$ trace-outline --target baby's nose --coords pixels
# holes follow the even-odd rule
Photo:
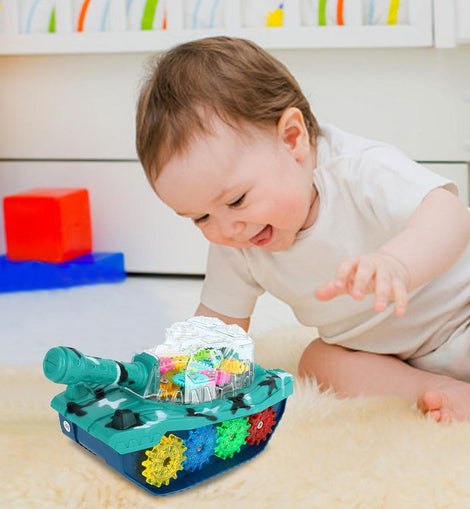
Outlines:
[[[227,222],[221,225],[222,234],[227,238],[233,238],[235,237],[244,231],[245,227],[246,226],[244,222],[238,221],[230,221],[232,222]]]

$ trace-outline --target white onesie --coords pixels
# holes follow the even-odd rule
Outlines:
[[[348,296],[341,296],[327,302],[321,302],[314,297],[314,291],[333,278],[342,257],[373,251],[400,232],[413,212],[430,191],[441,186],[457,194],[456,185],[414,162],[392,146],[351,135],[331,126],[323,126],[317,149],[317,166],[313,173],[313,181],[319,193],[320,207],[315,224],[299,233],[295,242],[289,249],[278,252],[268,252],[256,247],[244,249],[215,245],[210,246],[207,269],[201,300],[204,305],[224,315],[240,318],[250,317],[258,296],[266,291],[288,304],[302,324],[317,327],[321,338],[326,342],[358,350],[395,355],[410,362],[432,351],[447,341],[458,327],[463,328],[469,317],[470,287],[470,247],[447,272],[411,292],[406,315],[398,318],[393,314],[393,303],[382,314],[373,311],[373,296],[369,295],[360,302]]]

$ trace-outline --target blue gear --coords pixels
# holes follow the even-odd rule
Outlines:
[[[183,464],[183,468],[193,472],[202,468],[204,464],[208,462],[210,458],[214,453],[214,449],[217,441],[217,436],[216,429],[211,425],[209,425],[190,431],[189,436],[184,442],[185,447],[187,447],[185,454],[187,458]]]

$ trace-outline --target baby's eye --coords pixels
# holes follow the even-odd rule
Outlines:
[[[193,222],[197,225],[201,224],[207,221],[209,217],[209,214],[205,214],[205,215],[195,219],[193,219]]]
[[[244,201],[246,194],[243,194],[242,196],[235,201],[229,204],[229,207],[235,207],[235,208],[241,205]]]

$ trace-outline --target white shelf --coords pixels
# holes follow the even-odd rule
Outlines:
[[[191,40],[216,35],[226,35],[250,39],[267,49],[337,48],[394,47],[428,47],[433,45],[431,25],[427,31],[413,26],[398,25],[393,27],[379,26],[347,27],[315,27],[221,30],[186,30],[108,33],[103,32],[89,33],[37,34],[0,35],[0,54],[7,55],[117,53],[156,52],[164,50],[174,45]]]

